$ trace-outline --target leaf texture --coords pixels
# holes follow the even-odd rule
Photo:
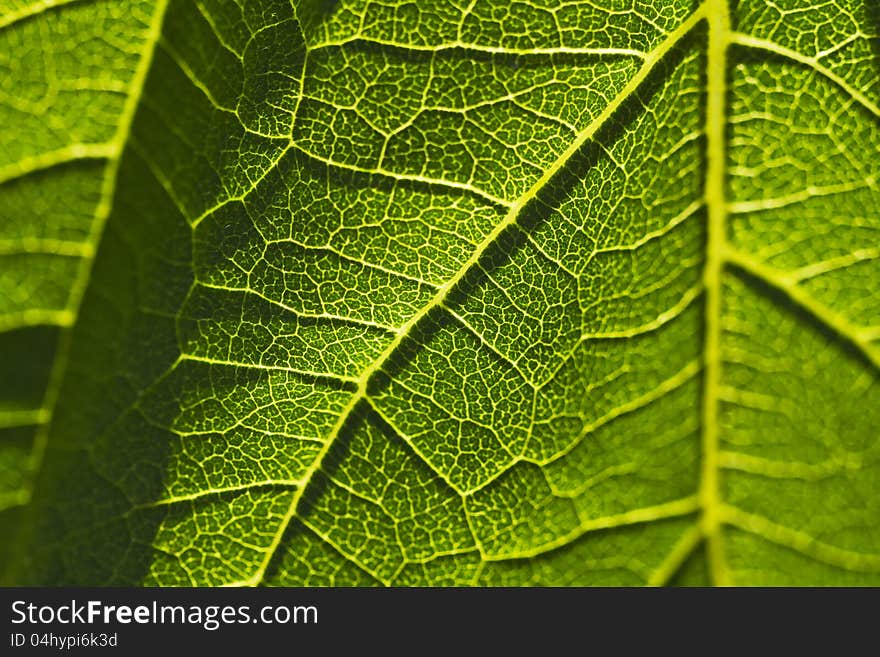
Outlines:
[[[110,208],[116,164],[121,154],[145,70],[141,64],[143,51],[153,48],[149,36],[152,3],[64,2],[0,2],[0,122],[9,128],[0,137],[0,431],[0,515],[27,502],[34,467],[40,460],[59,378],[66,352],[69,336],[103,224]],[[48,383],[56,371],[54,385]]]
[[[0,197],[2,351],[13,366],[2,389],[1,484],[16,504],[9,580],[17,583],[313,585],[880,584],[880,328],[878,11],[866,0],[803,1],[435,2],[143,2],[130,14],[108,0],[38,3],[10,3],[0,15],[0,61],[13,72],[0,97],[0,115],[17,116],[22,129],[6,130]],[[31,497],[26,462],[39,469]],[[46,65],[25,67],[20,49]]]

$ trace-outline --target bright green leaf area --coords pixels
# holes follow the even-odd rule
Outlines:
[[[191,585],[849,585],[880,584],[880,12],[874,0],[597,0],[559,3],[552,0],[195,0],[2,0],[0,4],[0,556],[9,583]]]

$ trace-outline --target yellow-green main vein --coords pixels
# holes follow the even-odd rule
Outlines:
[[[707,0],[706,8],[708,26],[706,112],[707,165],[705,183],[705,198],[708,222],[706,253],[703,277],[705,298],[703,352],[704,361],[702,407],[702,466],[700,491],[701,525],[707,544],[707,554],[712,582],[717,585],[728,584],[723,552],[721,529],[718,456],[719,446],[718,407],[718,392],[721,381],[721,359],[722,275],[726,238],[726,201],[725,197],[726,153],[727,53],[730,29],[728,0]]]
[[[302,485],[295,491],[290,505],[276,532],[263,560],[252,576],[241,584],[256,586],[263,581],[266,571],[282,540],[287,527],[295,517],[305,491],[357,405],[368,400],[367,387],[372,378],[393,356],[414,327],[427,317],[430,312],[442,306],[448,295],[477,264],[482,255],[494,244],[501,234],[516,223],[522,211],[538,194],[565,166],[587,141],[593,137],[641,85],[657,65],[675,46],[681,42],[704,17],[707,6],[702,4],[691,16],[678,27],[656,48],[645,56],[643,64],[622,90],[605,108],[590,125],[581,131],[565,151],[523,195],[513,202],[504,218],[485,238],[451,278],[437,290],[434,296],[401,327],[389,345],[359,376],[356,391],[340,414],[318,454],[302,479]]]

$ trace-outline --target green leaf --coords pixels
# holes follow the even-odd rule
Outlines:
[[[2,354],[34,353],[14,366],[30,383],[0,388],[4,404],[29,389],[27,405],[52,422],[27,460],[40,467],[30,503],[0,521],[17,527],[9,578],[14,583],[327,585],[880,584],[880,248],[878,18],[869,0],[554,2],[376,2],[370,1],[141,2],[135,19],[117,2],[16,3],[1,14],[2,113],[21,112],[22,128],[3,132],[10,146],[0,198],[3,238],[4,289]],[[79,229],[78,274],[63,270],[60,226]],[[113,73],[117,87],[105,105],[86,80]],[[106,17],[48,41],[51,29],[100,11]],[[0,436],[1,454],[26,454],[32,437]],[[30,490],[15,464],[0,479],[10,491]],[[40,237],[46,256],[28,265],[21,257]],[[68,69],[77,89],[68,96],[54,90]],[[52,324],[68,324],[53,362]],[[19,51],[42,57],[46,70],[27,67]],[[96,42],[109,52],[86,57],[82,44]]]

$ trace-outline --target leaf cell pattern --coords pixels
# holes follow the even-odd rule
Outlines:
[[[399,585],[880,584],[880,325],[878,25],[877,10],[863,0],[515,2],[500,1],[151,1],[57,0],[0,3],[0,117],[15,127],[0,138],[0,351],[0,501],[0,524],[17,536],[5,549],[12,582],[175,585]]]

